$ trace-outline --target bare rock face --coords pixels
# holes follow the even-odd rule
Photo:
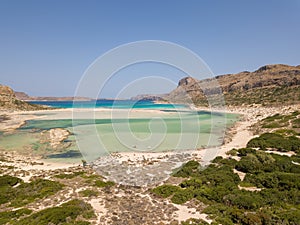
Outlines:
[[[221,91],[225,98],[227,104],[231,105],[236,103],[240,104],[244,103],[249,104],[259,104],[264,103],[268,104],[275,103],[279,104],[283,102],[289,104],[300,103],[300,66],[293,66],[278,64],[274,65],[268,65],[260,67],[257,71],[251,72],[246,71],[236,74],[229,74],[216,76],[214,81],[211,79],[207,79],[199,81],[191,77],[187,77],[180,80],[176,89],[169,93],[166,97],[169,101],[184,103],[187,101],[191,101],[197,105],[207,105],[207,98]]]
[[[65,148],[70,146],[72,144],[64,141],[68,138],[71,133],[67,130],[62,128],[55,128],[45,131],[44,130],[41,134],[41,143],[50,143],[48,144],[52,147],[50,148],[56,149],[56,150]]]
[[[17,98],[14,92],[10,87],[6,86],[0,84],[0,110],[13,110],[11,111],[18,110],[33,110],[46,109],[46,107],[39,106],[30,104],[25,102],[18,99]]]
[[[15,95],[13,90],[7,86],[1,85],[0,86],[0,101],[4,103],[11,102],[12,102],[13,98],[15,98]]]

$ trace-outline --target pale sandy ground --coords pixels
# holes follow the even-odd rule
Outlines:
[[[179,222],[185,221],[191,218],[200,219],[204,220],[205,221],[210,224],[213,221],[209,219],[207,214],[202,213],[198,212],[195,208],[189,208],[188,206],[182,205],[172,204],[179,210],[175,213],[175,217]]]
[[[274,108],[253,107],[249,108],[233,107],[225,109],[227,113],[235,113],[243,115],[243,119],[235,124],[234,128],[230,131],[233,135],[230,142],[223,145],[219,148],[217,155],[224,157],[228,157],[225,153],[234,148],[241,148],[245,147],[248,141],[254,137],[254,136],[250,129],[251,125],[266,117],[273,115],[276,113],[288,113],[300,109],[299,105],[290,107]],[[12,119],[1,123],[0,124],[0,131],[7,131],[18,128],[24,124],[25,120],[36,119],[59,119],[72,118],[72,109],[63,109],[61,110],[31,112],[1,113],[8,115]],[[119,153],[112,156],[124,161],[141,161],[145,159],[158,159],[163,158],[167,155],[173,153],[154,153],[132,152],[130,153]],[[21,165],[16,165],[18,164],[14,159],[13,165],[20,166],[24,170],[53,170],[71,167],[77,165],[66,163],[58,163],[39,160],[33,160],[36,161],[43,162],[43,165],[32,165],[29,163]],[[183,221],[189,218],[199,218],[211,223],[211,220],[207,219],[207,215],[196,212],[196,209],[174,204],[178,209],[175,216],[179,221]],[[95,114],[95,118],[111,118],[111,113],[110,109],[98,109],[92,112],[86,109],[77,110],[76,118],[85,118]],[[132,110],[129,112],[126,110],[113,114],[121,117],[129,113],[134,117],[142,117],[149,114],[149,110]],[[106,210],[104,205],[97,200],[93,200],[90,202],[97,212],[101,212],[105,216]],[[205,151],[195,150],[193,153],[196,159],[203,157]],[[151,110],[151,113],[159,114],[166,113],[158,110]],[[243,178],[244,174],[238,174]],[[11,163],[5,163],[8,165]]]
[[[0,161],[0,165],[3,166],[13,166],[15,167],[15,171],[21,170],[30,172],[29,175],[24,177],[19,177],[21,178],[26,182],[34,175],[33,172],[36,171],[45,171],[62,169],[66,169],[72,167],[81,166],[81,164],[77,163],[72,163],[54,162],[42,160],[36,157],[28,156],[24,156],[19,154],[15,152],[7,152],[3,153],[0,153],[7,159],[9,159],[9,161]]]

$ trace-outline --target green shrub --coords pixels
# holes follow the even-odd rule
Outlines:
[[[285,126],[280,124],[281,123],[275,122],[271,122],[273,123],[267,123],[262,125],[262,128],[271,128],[269,129],[274,128],[279,128]]]
[[[256,153],[256,150],[251,148],[242,148],[237,150],[238,154],[239,157],[246,156],[248,156],[246,155],[251,153],[254,154]]]
[[[218,163],[222,161],[223,157],[222,156],[218,156],[211,161],[213,163]]]
[[[18,186],[13,188],[9,186],[2,186],[0,189],[0,204],[11,202],[12,207],[13,206],[22,206],[34,201],[36,198],[41,199],[43,198],[51,195],[62,189],[63,185],[58,182],[51,181],[49,180],[38,179],[29,183],[23,183],[23,182]],[[15,184],[15,182],[19,182],[18,177],[17,179],[11,178],[13,177],[8,177],[7,182],[10,184]]]
[[[7,175],[2,175],[4,176],[0,176],[0,189],[1,187],[5,187],[9,186],[11,187],[16,185],[16,184],[24,182],[22,180],[22,179],[15,177]]]
[[[233,149],[231,150],[226,153],[227,155],[236,156],[238,151],[236,150],[238,149]]]
[[[183,165],[178,171],[173,174],[173,176],[178,177],[188,177],[197,175],[199,170],[200,165],[199,162],[192,160]]]
[[[185,221],[181,222],[181,225],[207,225],[210,224],[205,221],[201,219],[196,219],[192,218],[190,219],[189,219]]]
[[[95,186],[98,187],[110,187],[115,185],[115,183],[111,181],[107,181],[107,182],[100,180],[96,180],[94,183]]]
[[[86,173],[83,171],[76,171],[78,172],[68,173],[63,173],[53,176],[60,179],[72,179],[78,176],[80,176]]]
[[[174,194],[171,199],[172,202],[176,204],[182,204],[192,199],[194,196],[193,190],[189,189],[182,189],[178,191],[174,193]]]
[[[23,216],[31,214],[32,210],[30,210],[26,208],[22,208],[14,211],[6,211],[0,212],[0,225],[5,224],[6,224],[11,221],[15,221],[14,220],[19,218]]]
[[[239,171],[246,173],[253,173],[262,169],[263,165],[262,164],[254,154],[249,154],[246,156],[242,157],[240,161],[237,163],[236,168]]]
[[[159,196],[166,198],[169,197],[181,189],[177,186],[169,185],[161,185],[163,186],[159,186],[153,189],[152,188],[152,192]]]
[[[300,128],[300,118],[293,120],[292,123],[293,128]]]
[[[288,129],[279,129],[274,132],[275,133],[282,135],[289,136],[293,136],[298,135],[296,131]]]
[[[54,194],[60,190],[62,189],[63,185],[58,182],[47,180],[42,179],[38,179],[28,183],[23,183],[17,187],[11,196],[11,204],[15,206],[21,206],[29,203],[34,201],[36,198],[41,199],[45,197],[47,197]]]
[[[91,205],[81,200],[75,199],[56,207],[48,208],[40,211],[33,214],[28,217],[19,220],[19,221],[13,224],[18,225],[39,225],[60,224],[91,224],[86,221],[75,221],[80,216],[86,219],[90,219],[96,216],[95,215],[93,209]]]
[[[80,191],[79,194],[84,197],[88,197],[97,196],[99,195],[99,192],[92,190],[88,189],[86,190]]]
[[[254,192],[242,191],[238,191],[238,192],[225,196],[223,201],[227,203],[226,204],[230,205],[235,206],[241,209],[249,209],[251,210],[260,208],[263,204],[263,200],[261,199],[260,194]]]
[[[180,185],[180,187],[185,188],[189,188],[196,189],[200,188],[203,184],[201,180],[197,178],[191,178],[191,179],[183,181]]]
[[[285,137],[279,134],[275,133],[264,133],[258,137],[251,140],[247,143],[247,147],[250,148],[259,148],[263,150],[267,149],[268,148],[272,148],[276,149],[280,151],[299,151],[300,147],[300,139],[294,136]]]

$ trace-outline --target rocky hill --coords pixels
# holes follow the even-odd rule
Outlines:
[[[166,96],[165,94],[159,95],[143,94],[130,98],[132,99],[129,100],[140,101],[138,100],[153,101],[165,101],[163,100],[167,97]]]
[[[300,103],[300,66],[291,66],[279,64],[274,65],[266,65],[253,72],[246,71],[236,74],[230,74],[217,76],[214,82],[210,79],[203,80],[199,81],[191,77],[186,77],[180,80],[177,88],[170,93],[165,97],[168,101],[185,103],[190,98],[197,105],[208,105],[207,97],[212,98],[220,90],[222,91],[225,101],[227,105],[249,105],[253,104],[270,105],[279,105],[286,104],[284,105]],[[217,83],[220,88],[219,90],[215,87]]]
[[[27,101],[74,101],[72,100],[79,101],[88,101],[92,100],[91,98],[83,97],[50,97],[38,97],[30,96],[27,94],[23,92],[15,92],[16,97],[20,100]]]
[[[39,106],[27,103],[17,98],[14,91],[9,87],[8,86],[0,85],[0,110],[34,110],[45,109],[47,108],[43,106]]]

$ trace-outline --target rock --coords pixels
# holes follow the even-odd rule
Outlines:
[[[235,74],[229,74],[216,76],[215,79],[208,79],[200,80],[190,77],[186,77],[180,80],[176,89],[167,94],[157,97],[161,97],[166,101],[176,103],[191,104],[204,106],[208,106],[208,103],[212,106],[222,103],[217,97],[218,95],[224,97],[227,105],[242,105],[261,104],[277,106],[277,104],[282,105],[283,102],[288,105],[292,104],[296,104],[300,102],[299,96],[300,80],[300,67],[278,64],[274,65],[266,65],[253,72],[246,71]],[[151,98],[156,99],[153,95]]]
[[[56,128],[45,131],[44,131],[40,134],[42,135],[40,143],[49,143],[52,148],[54,149],[58,149],[67,147],[69,147],[65,145],[69,145],[72,143],[64,143],[64,141],[68,138],[71,133],[67,130],[62,128]]]
[[[47,107],[40,106],[27,103],[27,102],[22,101],[17,98],[14,92],[10,87],[2,85],[0,85],[0,110],[13,110],[11,111],[20,110],[34,110],[47,109]]]

